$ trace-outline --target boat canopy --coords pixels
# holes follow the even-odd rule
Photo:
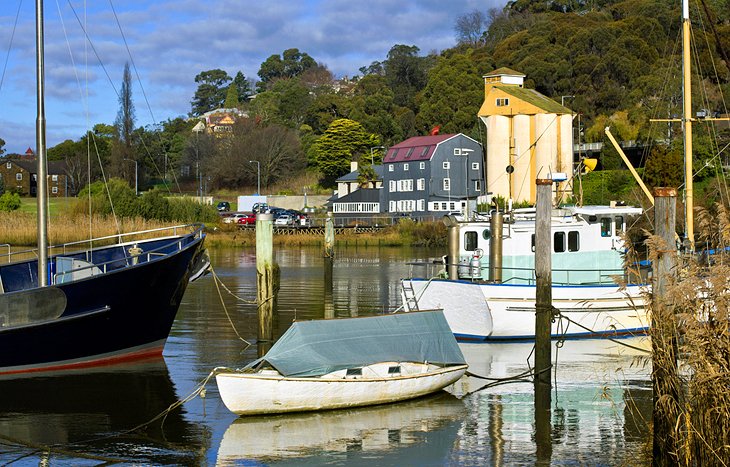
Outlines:
[[[453,365],[467,363],[441,310],[437,310],[340,319],[301,321],[295,322],[275,344],[265,356],[246,366],[252,369],[265,361],[284,376],[306,377],[323,375],[342,369],[359,367],[381,362],[426,362],[443,365]]]

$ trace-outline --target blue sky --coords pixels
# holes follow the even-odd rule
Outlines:
[[[264,60],[289,48],[297,48],[325,65],[338,77],[358,74],[358,69],[376,60],[382,61],[394,44],[417,45],[423,54],[452,47],[455,43],[454,25],[457,17],[477,9],[484,12],[493,7],[501,8],[506,0],[369,0],[356,2],[343,0],[272,1],[228,0],[213,1],[197,0],[45,0],[46,44],[46,109],[48,144],[52,146],[66,139],[77,139],[96,123],[113,123],[118,109],[117,95],[125,61],[133,62],[133,95],[138,125],[145,125],[187,114],[196,86],[194,78],[200,71],[221,68],[233,76],[239,69],[246,77],[254,78]],[[7,152],[24,152],[27,147],[35,148],[35,63],[34,0],[0,0],[0,74],[4,73],[0,90],[0,138],[5,139]],[[79,23],[85,24],[94,49],[84,39]]]

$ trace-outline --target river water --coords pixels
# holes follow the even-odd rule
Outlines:
[[[444,393],[415,401],[361,409],[280,416],[237,418],[222,405],[214,380],[207,382],[205,394],[177,406],[218,366],[238,367],[256,358],[255,253],[254,249],[211,249],[211,260],[222,288],[210,274],[189,286],[161,359],[74,374],[48,375],[0,381],[0,465],[97,465],[112,461],[124,465],[629,465],[641,464],[646,449],[651,408],[650,366],[643,352],[605,340],[569,341],[552,350],[556,365],[553,382],[550,436],[535,435],[532,383],[522,380],[478,390],[489,380],[471,378],[456,384],[455,395]],[[273,333],[280,336],[294,319],[368,315],[399,306],[398,280],[410,273],[406,262],[430,260],[442,253],[420,249],[365,247],[339,248],[336,253],[331,291],[325,285],[325,268],[320,247],[278,247],[274,255],[281,269],[281,282]],[[460,344],[473,373],[491,378],[504,378],[525,372],[531,359],[532,344]],[[620,341],[646,349],[649,344],[640,339]]]

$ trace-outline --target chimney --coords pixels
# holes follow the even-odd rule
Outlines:
[[[356,172],[358,169],[358,162],[356,161],[351,161],[351,172]]]

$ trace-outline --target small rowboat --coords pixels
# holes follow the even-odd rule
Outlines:
[[[295,322],[265,356],[240,370],[216,370],[216,380],[221,397],[227,408],[238,415],[270,414],[356,407],[388,403],[417,398],[443,389],[461,379],[468,367],[441,310],[386,315],[370,317]]]

